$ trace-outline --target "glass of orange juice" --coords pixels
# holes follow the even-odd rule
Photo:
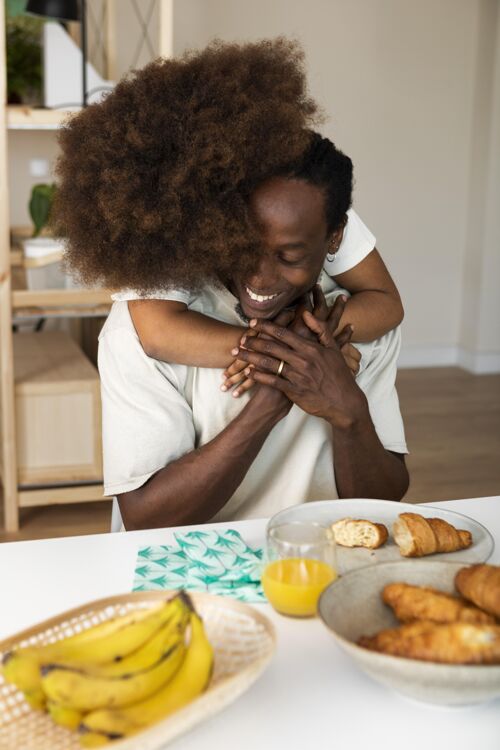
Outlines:
[[[317,605],[320,594],[337,576],[336,551],[335,542],[332,531],[327,527],[315,523],[294,522],[277,525],[269,524],[266,533],[266,558],[262,578],[262,583],[265,595],[275,610],[282,614],[297,617],[311,617],[316,615]]]

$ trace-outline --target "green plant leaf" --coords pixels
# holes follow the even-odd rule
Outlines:
[[[6,7],[7,15],[13,18],[20,15],[24,13],[27,4],[27,0],[6,0]]]

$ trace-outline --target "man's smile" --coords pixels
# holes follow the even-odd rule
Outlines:
[[[240,288],[240,300],[243,310],[249,310],[254,311],[257,317],[275,310],[285,293],[284,292],[264,293],[260,290],[253,289],[246,284],[242,284]]]
[[[276,298],[278,295],[278,293],[271,294],[269,295],[259,294],[253,291],[252,291],[250,287],[246,286],[245,289],[247,293],[253,301],[262,302],[272,299]]]

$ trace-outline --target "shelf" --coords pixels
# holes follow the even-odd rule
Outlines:
[[[23,267],[23,263],[24,255],[23,250],[12,246],[10,256],[10,263],[11,267]]]
[[[80,306],[89,307],[101,305],[111,305],[110,290],[64,289],[47,289],[45,290],[16,290],[12,292],[12,303],[14,310],[18,311],[21,308],[37,307],[42,308],[48,307],[59,308],[68,306],[73,307]]]
[[[51,504],[64,504],[108,500],[113,499],[104,495],[104,488],[102,484],[89,485],[88,484],[70,486],[36,489],[26,489],[20,488],[18,495],[18,499],[19,507],[25,508],[41,506]]]
[[[66,119],[73,112],[66,110],[56,110],[40,108],[34,108],[22,105],[10,105],[6,107],[7,119],[7,126],[9,130],[57,130]]]
[[[37,320],[41,318],[75,318],[77,319],[107,317],[111,306],[109,305],[98,305],[85,307],[81,306],[54,307],[48,306],[19,308],[13,312],[12,321],[16,324]]]

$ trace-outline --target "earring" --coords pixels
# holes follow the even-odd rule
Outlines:
[[[336,245],[332,245],[332,252],[327,252],[326,258],[328,262],[332,262],[335,260],[339,246],[339,244],[334,244]]]

